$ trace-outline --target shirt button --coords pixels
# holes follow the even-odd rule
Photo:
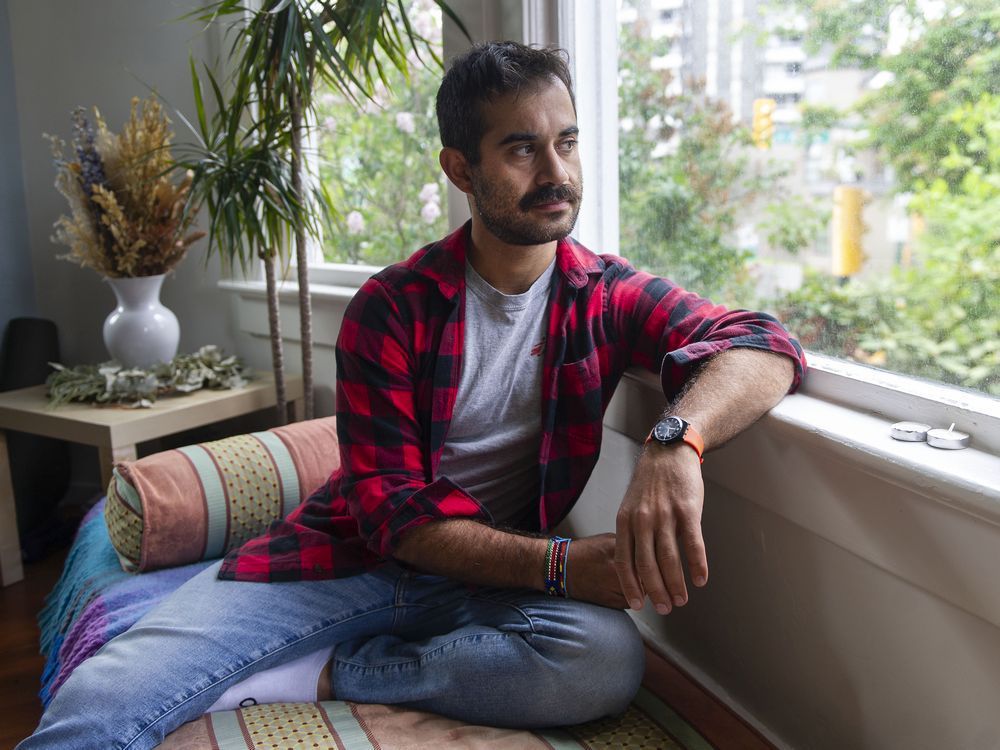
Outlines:
[[[317,563],[315,564],[314,564],[312,569],[314,573],[319,574],[323,572],[323,566]]]

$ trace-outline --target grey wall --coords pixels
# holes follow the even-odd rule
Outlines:
[[[35,314],[35,296],[26,223],[27,219],[20,155],[20,139],[15,104],[15,78],[11,53],[10,28],[7,0],[0,0],[0,333],[11,318]]]
[[[132,96],[145,97],[152,87],[168,102],[178,141],[186,138],[185,127],[173,113],[175,106],[190,116],[193,109],[188,63],[189,52],[202,59],[215,60],[220,46],[214,32],[202,33],[199,24],[176,20],[199,4],[190,0],[89,0],[80,3],[61,0],[7,0],[7,27],[0,26],[0,133],[16,127],[20,134],[20,161],[7,136],[0,139],[0,153],[6,166],[0,184],[6,192],[11,172],[23,172],[22,202],[3,200],[0,212],[14,207],[27,217],[13,222],[0,213],[0,244],[27,247],[14,255],[19,271],[18,289],[35,289],[37,314],[54,320],[59,328],[63,358],[67,363],[97,362],[108,358],[101,337],[101,323],[113,306],[114,297],[95,272],[55,258],[66,251],[49,240],[53,223],[68,207],[53,186],[54,176],[48,145],[41,135],[48,132],[70,140],[70,112],[76,105],[97,106],[112,129],[119,130],[127,117]],[[220,274],[215,261],[206,269],[204,239],[191,250],[174,275],[166,279],[161,300],[178,315],[181,325],[181,352],[191,351],[206,343],[216,343],[233,352],[235,340],[228,296],[215,287]],[[18,225],[14,238],[6,224]],[[10,45],[2,43],[9,32]]]

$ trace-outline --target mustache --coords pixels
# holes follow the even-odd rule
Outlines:
[[[526,210],[536,205],[559,202],[563,201],[574,202],[578,201],[579,197],[579,192],[573,186],[567,185],[559,186],[547,186],[526,195],[520,201],[519,206],[522,210]]]

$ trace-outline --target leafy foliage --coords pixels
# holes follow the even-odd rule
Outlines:
[[[670,72],[654,68],[651,60],[664,52],[662,40],[652,39],[640,22],[626,32],[619,53],[619,110],[623,121],[619,132],[621,233],[622,252],[634,263],[706,296],[722,300],[744,299],[752,293],[750,270],[751,253],[739,248],[733,238],[740,213],[764,195],[784,173],[781,168],[752,160],[748,130],[735,121],[726,104],[705,97],[702,85],[689,81],[684,93],[672,94]]]
[[[868,146],[876,149],[894,167],[900,191],[907,192],[918,188],[923,180],[943,178],[954,188],[962,181],[963,168],[941,163],[953,144],[962,145],[966,137],[958,123],[950,115],[957,108],[983,94],[995,93],[1000,82],[1000,7],[992,0],[944,0],[934,4],[912,0],[782,0],[771,4],[801,9],[810,24],[806,38],[814,52],[824,46],[832,47],[832,67],[858,67],[888,73],[886,85],[871,92],[855,106],[869,131]]]
[[[147,370],[136,368],[124,368],[114,360],[98,365],[83,365],[69,368],[57,363],[50,363],[56,370],[47,378],[48,398],[55,405],[76,402],[107,404],[113,403],[124,404],[137,408],[149,408],[158,397],[170,394],[184,394],[205,388],[218,390],[241,388],[251,376],[236,356],[227,356],[215,346],[208,345],[189,355],[177,355],[172,361]]]
[[[1000,395],[1000,96],[995,92],[1000,74],[993,66],[1000,50],[996,11],[970,4],[960,10],[954,4],[941,22],[929,23],[924,33],[898,56],[907,62],[908,70],[898,61],[892,61],[899,73],[891,91],[877,95],[879,104],[897,113],[927,105],[934,116],[914,115],[895,131],[888,123],[876,120],[874,139],[903,172],[902,183],[913,190],[910,208],[927,227],[915,240],[913,266],[893,268],[885,277],[853,280],[841,288],[831,279],[814,276],[800,289],[779,303],[785,318],[807,346],[899,371]],[[920,85],[939,65],[945,69],[934,73],[947,89],[926,97]],[[948,63],[940,57],[946,50],[948,55],[966,55],[966,60]],[[864,106],[876,112],[875,98]]]
[[[440,148],[434,108],[436,92],[440,81],[440,68],[423,64],[412,51],[408,78],[398,71],[387,71],[386,83],[376,83],[373,98],[360,112],[348,96],[327,88],[320,93],[316,102],[320,180],[330,192],[333,203],[342,208],[333,221],[335,229],[324,241],[324,257],[333,262],[384,264],[404,258],[419,247],[442,236],[449,230],[444,202],[446,183],[433,155]],[[415,26],[435,56],[441,53],[440,21],[427,3],[415,3],[411,12]]]
[[[828,211],[803,198],[767,199],[784,192],[779,172],[753,163],[739,147],[744,134],[688,81],[685,95],[668,95],[669,76],[652,68],[652,57],[665,53],[637,27],[621,37],[621,193],[623,246],[632,260],[704,294],[748,306],[772,306],[807,348],[1000,395],[1000,10],[991,0],[942,0],[938,17],[926,15],[928,4],[909,0],[773,0],[771,9],[800,11],[809,22],[805,43],[815,52],[830,52],[832,67],[860,67],[882,72],[883,85],[862,99],[850,113],[823,106],[804,107],[802,129],[806,142],[829,128],[853,121],[869,135],[860,148],[871,148],[894,168],[900,192],[911,193],[910,210],[927,228],[913,243],[913,262],[881,275],[870,275],[845,282],[820,272],[808,272],[800,289],[770,301],[758,299],[752,283],[752,256],[734,246],[733,231],[752,205],[757,227],[769,245],[794,253],[810,245],[825,227]]]
[[[275,259],[289,243],[292,228],[300,222],[314,227],[318,218],[300,200],[291,180],[291,163],[287,145],[287,133],[269,128],[273,123],[262,120],[247,126],[242,123],[240,110],[230,106],[220,83],[208,69],[204,71],[212,98],[206,101],[201,78],[192,60],[191,72],[197,115],[197,129],[192,125],[197,142],[178,146],[178,165],[193,174],[189,211],[204,204],[209,214],[209,253],[218,252],[224,266],[238,263],[245,273],[257,257]]]
[[[812,246],[817,237],[825,233],[831,216],[831,210],[814,199],[790,193],[784,200],[770,203],[765,206],[757,228],[762,231],[769,246],[783,250],[793,255]]]

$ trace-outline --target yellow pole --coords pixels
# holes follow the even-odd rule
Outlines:
[[[752,126],[751,130],[753,143],[759,149],[770,149],[774,133],[773,114],[776,108],[776,101],[771,98],[756,98],[753,102]]]
[[[832,252],[832,273],[842,278],[847,278],[858,273],[861,269],[863,259],[862,238],[865,228],[862,218],[862,210],[866,201],[864,192],[861,188],[852,186],[839,186],[834,189]]]

